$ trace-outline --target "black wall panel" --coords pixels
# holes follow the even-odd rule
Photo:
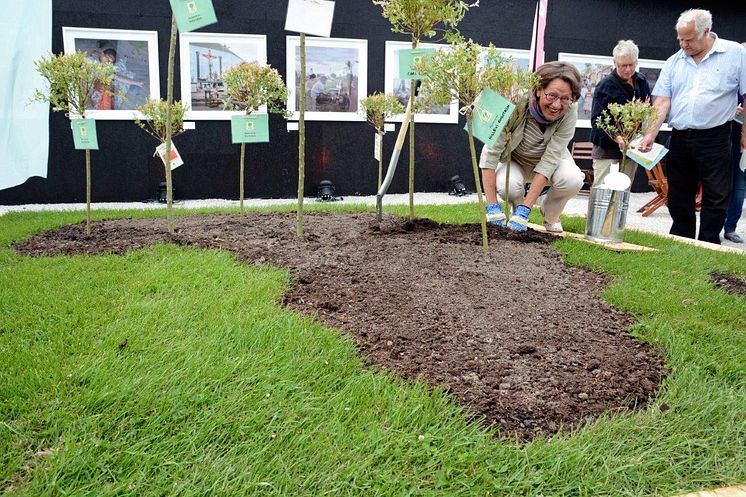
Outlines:
[[[670,0],[550,0],[545,44],[547,60],[554,60],[559,51],[602,55],[610,53],[618,38],[632,38],[639,44],[642,58],[665,59],[678,49],[673,26],[679,13],[689,7],[709,8],[714,14],[714,31],[724,38],[746,41],[746,2]],[[153,199],[163,175],[161,162],[152,156],[156,142],[129,121],[98,121],[100,151],[92,151],[93,201],[128,201]],[[331,179],[342,196],[376,193],[377,163],[373,158],[373,129],[364,122],[313,122],[306,122],[306,195],[315,195],[315,186],[323,179]],[[187,164],[173,171],[177,198],[238,198],[239,145],[232,145],[228,121],[196,121],[196,128],[174,139]],[[170,13],[167,0],[53,0],[53,52],[63,51],[61,26],[158,30],[161,92],[165,97]],[[69,122],[61,113],[50,113],[50,146],[47,178],[32,178],[22,185],[0,191],[0,204],[79,202],[84,200],[84,152],[74,150]],[[287,132],[284,119],[270,116],[270,144],[247,144],[246,197],[291,197],[296,194],[298,132]],[[416,124],[416,191],[446,191],[450,175],[459,174],[473,187],[467,141],[462,122],[458,125]],[[268,40],[268,62],[285,77],[285,35],[286,0],[213,0],[219,22],[199,31],[210,32],[267,34]],[[530,49],[535,0],[481,0],[481,6],[469,12],[459,27],[464,34],[478,41],[508,48]],[[337,0],[332,37],[368,39],[368,93],[384,90],[384,41],[409,39],[393,33],[377,7],[369,0]],[[407,142],[390,192],[401,193],[407,190]],[[395,133],[385,134],[385,165],[393,148]],[[178,50],[175,75],[175,97],[179,98]],[[587,140],[589,130],[579,129],[575,139]]]

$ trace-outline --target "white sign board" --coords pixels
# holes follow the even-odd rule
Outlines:
[[[291,31],[324,37],[330,37],[335,3],[336,2],[327,0],[289,0],[288,8],[285,27],[285,31]]]

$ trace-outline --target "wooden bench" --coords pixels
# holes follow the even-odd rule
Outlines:
[[[578,160],[585,161],[591,161],[591,165],[590,168],[578,166],[585,175],[584,182],[581,193],[589,193],[593,182],[592,153],[592,149],[593,145],[592,142],[572,142],[571,152],[572,158],[577,162]]]

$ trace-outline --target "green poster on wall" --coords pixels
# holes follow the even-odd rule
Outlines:
[[[169,0],[175,17],[179,32],[189,32],[207,25],[217,22],[212,0]]]
[[[94,119],[72,119],[71,124],[73,135],[75,149],[82,150],[86,149],[93,150],[98,150],[98,146],[96,128],[96,123]]]
[[[269,142],[268,119],[268,114],[258,114],[256,115],[236,115],[231,117],[231,125],[232,143],[250,143]]]
[[[472,122],[473,136],[488,145],[494,144],[514,110],[516,105],[487,87],[479,96],[474,105]]]
[[[436,53],[436,49],[426,48],[424,49],[402,50],[398,51],[399,57],[399,79],[421,79],[421,74],[413,66],[422,61],[423,57],[431,57]]]

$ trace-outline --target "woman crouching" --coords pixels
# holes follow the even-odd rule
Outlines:
[[[551,186],[540,209],[548,232],[563,232],[560,216],[567,202],[579,192],[583,185],[584,175],[573,160],[567,146],[574,135],[577,118],[577,101],[580,95],[581,77],[576,68],[570,64],[555,61],[544,64],[535,71],[540,81],[528,97],[520,101],[497,141],[493,145],[483,147],[480,159],[481,175],[487,201],[487,218],[490,223],[518,231],[526,231],[529,213],[545,186]],[[510,181],[508,198],[513,206],[513,214],[508,221],[497,202],[497,194],[505,198],[505,182],[508,147],[511,153]],[[531,184],[526,191],[526,183]]]

